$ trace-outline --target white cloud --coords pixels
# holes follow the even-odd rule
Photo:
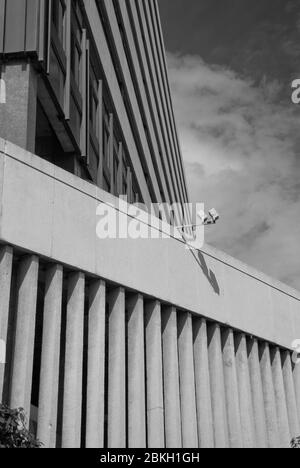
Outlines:
[[[200,57],[169,55],[170,78],[176,115],[179,125],[182,149],[192,201],[205,201],[207,208],[215,206],[223,216],[220,224],[207,232],[207,241],[259,269],[300,289],[300,154],[300,108],[289,102],[280,102],[279,96],[282,86],[278,81],[268,82],[264,79],[258,87],[249,80],[240,77],[232,71],[218,66],[207,65]]]

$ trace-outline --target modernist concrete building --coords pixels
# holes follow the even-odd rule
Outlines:
[[[200,250],[188,250],[183,239],[173,236],[168,239],[148,240],[101,240],[96,236],[97,206],[108,205],[126,219],[116,197],[126,194],[129,202],[185,203],[189,200],[172,108],[157,0],[0,0],[0,45],[2,97],[0,107],[0,341],[6,344],[6,364],[0,364],[0,393],[2,401],[13,407],[24,407],[30,418],[31,427],[46,447],[178,448],[183,447],[287,447],[292,437],[300,434],[300,368],[292,357],[292,343],[300,337],[300,294],[207,246]],[[163,231],[166,227],[156,215],[149,222],[149,231]]]

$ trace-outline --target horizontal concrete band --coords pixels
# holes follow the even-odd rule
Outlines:
[[[183,241],[175,238],[155,240],[99,240],[96,235],[96,227],[99,220],[95,212],[100,203],[116,205],[117,199],[98,188],[1,139],[0,144],[0,173],[1,209],[0,241],[17,247],[141,293],[177,307],[219,322],[283,347],[290,348],[293,341],[300,338],[300,294],[289,288],[258,273],[237,261],[207,246],[201,252],[187,250]],[[152,230],[159,229],[158,220],[153,220]]]

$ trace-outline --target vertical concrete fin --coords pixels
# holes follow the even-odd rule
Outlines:
[[[10,302],[11,281],[12,277],[13,249],[10,247],[2,247],[0,250],[0,294],[1,298],[0,305],[0,374],[0,401],[2,400],[3,394],[4,376],[5,372],[6,354],[7,333],[8,329],[9,308]]]
[[[285,392],[282,369],[281,354],[280,349],[277,347],[271,350],[272,369],[275,394],[275,398],[276,404],[278,425],[280,441],[280,448],[289,448],[291,437],[289,426],[288,414],[287,409]]]
[[[221,332],[219,324],[208,324],[208,339],[209,361],[209,366],[211,387],[211,391],[213,415],[213,419],[215,443],[215,448],[229,448],[229,439],[227,421],[225,397],[225,387],[223,366],[221,342]]]
[[[298,412],[298,416],[299,422],[300,424],[300,363],[294,363],[293,370],[294,383],[296,398]]]
[[[195,378],[194,368],[193,341],[192,316],[188,313],[180,313],[178,317],[178,335],[179,357],[180,383],[181,405],[182,430],[183,446],[185,448],[198,448],[197,412],[196,411]]]
[[[163,310],[162,316],[163,356],[164,384],[164,395],[165,417],[166,447],[169,448],[182,448],[181,420],[180,393],[179,384],[179,371],[178,352],[177,329],[177,310],[173,307],[168,307]]]
[[[242,430],[240,413],[239,394],[239,390],[237,374],[235,354],[234,335],[232,329],[223,329],[222,334],[223,362],[224,371],[225,391],[227,415],[229,435],[230,448],[242,448],[243,446]]]
[[[283,375],[287,407],[289,423],[291,438],[299,437],[300,431],[300,427],[298,415],[297,406],[296,396],[293,378],[292,368],[291,353],[288,351],[283,351],[282,353],[283,371]]]
[[[106,285],[104,281],[96,280],[89,285],[89,313],[88,336],[88,359],[87,382],[87,400],[86,423],[86,448],[103,448],[104,444],[104,425],[105,377],[105,341],[106,325],[105,321],[106,313]]]
[[[260,359],[262,382],[263,387],[264,405],[265,409],[267,430],[268,440],[268,444],[269,448],[279,448],[279,435],[277,417],[276,406],[275,391],[273,383],[271,363],[270,350],[268,343],[262,343],[260,346]]]
[[[85,276],[81,273],[74,273],[69,276],[68,281],[68,293],[67,314],[66,337],[65,363],[63,411],[62,448],[80,448],[81,440],[82,394],[83,347],[84,331],[84,311],[85,289]]]
[[[45,295],[43,321],[43,330],[41,362],[39,399],[37,438],[43,443],[45,448],[55,448],[56,444],[57,411],[58,397],[59,373],[60,343],[62,303],[63,272],[63,268],[59,265],[53,265],[46,271],[45,286]]]
[[[247,342],[245,334],[238,334],[236,337],[236,361],[239,391],[239,396],[243,443],[243,448],[255,448],[256,446],[255,429],[253,413],[253,408],[251,392],[250,375],[247,348]]]
[[[257,448],[268,448],[268,439],[267,432],[266,417],[264,403],[264,398],[260,365],[259,356],[259,351],[258,342],[255,338],[248,341],[249,366],[250,380],[254,419],[256,439],[256,444]]]
[[[193,328],[194,336],[194,361],[195,373],[196,395],[198,430],[199,448],[214,448],[214,442],[213,419],[212,412],[211,391],[209,371],[208,351],[207,332],[207,325],[205,319],[194,318]]]
[[[158,301],[152,301],[147,303],[145,308],[146,330],[146,361],[147,383],[147,419],[148,441],[148,448],[165,448],[164,415],[163,384],[162,354],[161,306]]]
[[[38,282],[39,260],[37,256],[25,256],[20,262],[18,272],[17,291],[16,328],[12,375],[11,390],[11,399],[10,404],[12,408],[23,407],[28,418],[30,417],[31,392],[32,388],[33,361],[34,351],[35,326]]]
[[[117,288],[109,294],[109,365],[108,388],[108,448],[126,448],[126,443],[126,370],[125,368],[126,364],[125,325],[125,290],[122,288]]]
[[[146,406],[145,373],[145,360],[144,337],[144,303],[143,296],[139,294],[135,294],[127,300],[128,320],[128,438],[129,448],[146,448]]]

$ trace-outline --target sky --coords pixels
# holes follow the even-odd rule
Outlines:
[[[214,207],[220,212],[221,218],[219,224],[206,230],[206,241],[212,245],[267,274],[295,288],[300,290],[300,106],[292,103],[291,81],[300,78],[300,2],[293,0],[158,0],[167,50],[170,83],[191,201],[204,202],[207,209]]]

